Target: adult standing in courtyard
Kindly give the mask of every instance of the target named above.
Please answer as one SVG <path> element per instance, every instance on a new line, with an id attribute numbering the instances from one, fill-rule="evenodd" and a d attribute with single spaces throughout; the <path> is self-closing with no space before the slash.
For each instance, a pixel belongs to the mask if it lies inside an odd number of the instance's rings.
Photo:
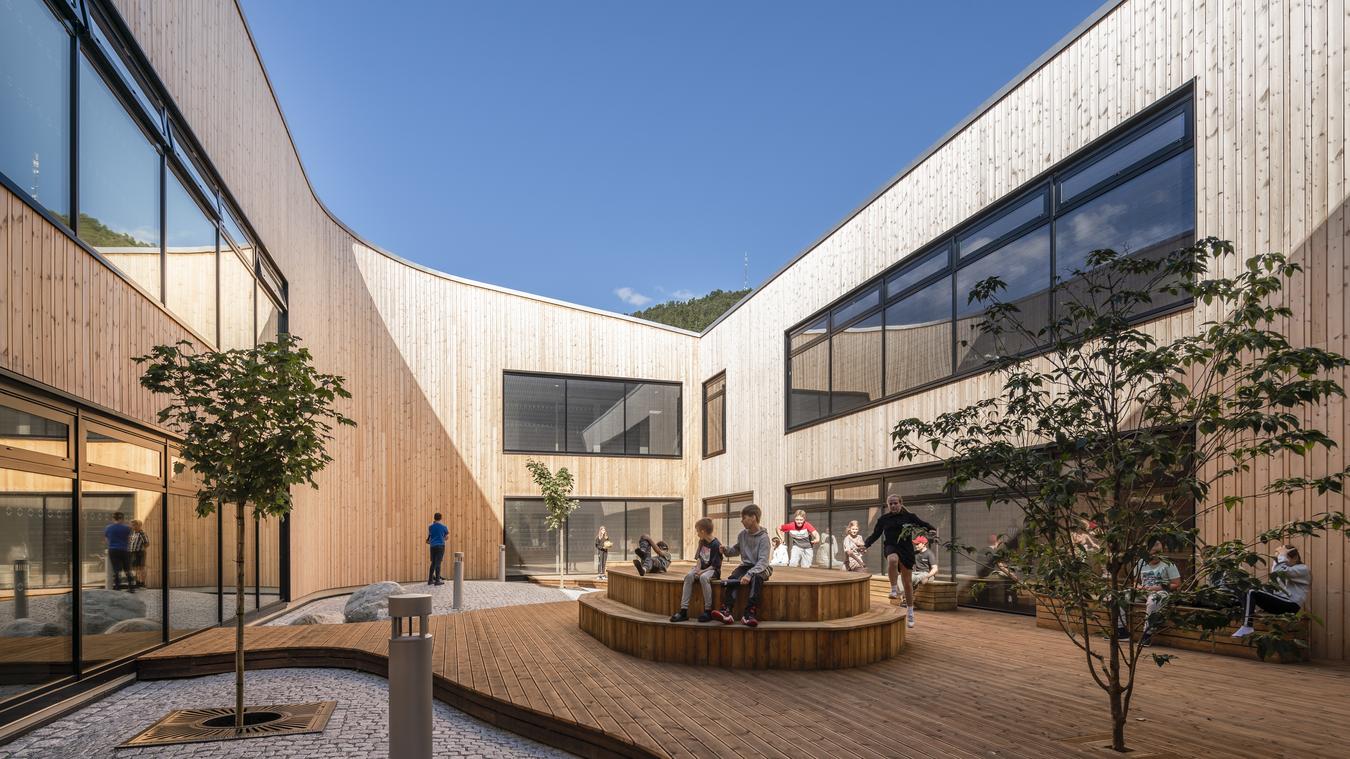
<path id="1" fill-rule="evenodd" d="M 793 520 L 782 525 L 778 531 L 784 545 L 788 546 L 789 556 L 788 566 L 794 567 L 811 568 L 814 557 L 814 548 L 820 541 L 819 533 L 806 518 L 805 510 L 797 510 L 794 514 Z"/>
<path id="2" fill-rule="evenodd" d="M 427 585 L 444 585 L 441 574 L 441 567 L 445 552 L 445 544 L 449 529 L 442 522 L 442 514 L 438 511 L 434 516 L 433 521 L 428 527 L 428 532 L 426 541 L 429 547 L 430 560 Z"/>
<path id="3" fill-rule="evenodd" d="M 915 562 L 915 553 L 913 541 L 917 527 L 936 535 L 936 528 L 905 508 L 899 495 L 893 494 L 887 497 L 887 509 L 877 520 L 872 533 L 865 542 L 864 549 L 869 548 L 879 537 L 883 537 L 883 552 L 891 585 L 890 598 L 897 598 L 899 594 L 897 575 L 904 588 L 904 597 L 907 608 L 907 626 L 914 627 L 914 612 L 912 574 Z"/>

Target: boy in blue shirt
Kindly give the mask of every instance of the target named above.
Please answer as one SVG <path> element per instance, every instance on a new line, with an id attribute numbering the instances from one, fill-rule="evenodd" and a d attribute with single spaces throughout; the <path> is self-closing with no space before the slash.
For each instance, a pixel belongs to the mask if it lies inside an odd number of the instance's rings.
<path id="1" fill-rule="evenodd" d="M 124 523 L 124 514 L 120 511 L 113 514 L 113 522 L 107 525 L 104 532 L 110 562 L 113 575 L 114 590 L 121 590 L 121 582 L 124 574 L 127 579 L 127 590 L 134 594 L 136 585 L 130 562 L 129 544 L 132 533 L 131 527 Z"/>
<path id="2" fill-rule="evenodd" d="M 449 530 L 442 522 L 442 514 L 438 512 L 434 514 L 434 522 L 428 526 L 428 535 L 426 541 L 430 548 L 430 563 L 427 584 L 439 586 L 444 584 L 441 575 L 441 566 L 445 551 L 445 543 Z"/>

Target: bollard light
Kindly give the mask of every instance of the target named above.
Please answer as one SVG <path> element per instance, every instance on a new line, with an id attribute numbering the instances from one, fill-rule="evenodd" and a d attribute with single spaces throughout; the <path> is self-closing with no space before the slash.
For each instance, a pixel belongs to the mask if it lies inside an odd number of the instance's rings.
<path id="1" fill-rule="evenodd" d="M 399 594 L 388 596 L 391 636 L 389 647 L 389 758 L 394 759 L 429 759 L 432 755 L 432 663 L 433 639 L 428 627 L 432 606 L 432 597 L 426 594 Z"/>
<path id="2" fill-rule="evenodd" d="M 501 583 L 506 581 L 506 546 L 503 544 L 499 544 L 499 564 L 498 579 Z"/>
<path id="3" fill-rule="evenodd" d="M 14 561 L 13 568 L 14 610 L 14 619 L 26 618 L 29 616 L 27 591 L 28 577 L 28 561 L 25 557 Z"/>
<path id="4" fill-rule="evenodd" d="M 453 557 L 453 609 L 458 610 L 462 609 L 463 591 L 463 558 L 464 554 L 461 552 L 454 552 Z"/>

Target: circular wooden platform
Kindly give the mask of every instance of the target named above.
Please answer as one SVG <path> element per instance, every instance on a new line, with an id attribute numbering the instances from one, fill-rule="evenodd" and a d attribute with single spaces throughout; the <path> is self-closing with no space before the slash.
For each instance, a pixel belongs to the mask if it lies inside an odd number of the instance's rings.
<path id="1" fill-rule="evenodd" d="M 672 565 L 670 572 L 640 577 L 633 567 L 610 567 L 608 591 L 584 594 L 578 602 L 579 627 L 611 649 L 652 661 L 736 668 L 812 670 L 860 666 L 891 658 L 903 648 L 906 627 L 903 609 L 871 600 L 870 576 L 836 571 L 777 567 L 765 587 L 758 628 L 717 623 L 669 622 L 669 617 L 679 606 L 683 577 L 692 564 L 685 562 Z M 702 610 L 701 589 L 697 585 L 689 606 L 694 617 Z M 721 607 L 721 587 L 714 585 L 714 607 Z"/>

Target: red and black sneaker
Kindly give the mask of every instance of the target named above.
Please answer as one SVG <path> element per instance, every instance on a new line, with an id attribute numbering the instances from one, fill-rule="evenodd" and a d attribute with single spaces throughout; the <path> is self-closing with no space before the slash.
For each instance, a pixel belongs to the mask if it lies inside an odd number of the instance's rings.
<path id="1" fill-rule="evenodd" d="M 712 612 L 713 617 L 724 624 L 732 624 L 735 620 L 729 608 L 723 608 Z"/>
<path id="2" fill-rule="evenodd" d="M 747 606 L 741 618 L 740 622 L 744 625 L 752 628 L 758 626 L 757 609 L 753 606 Z"/>

